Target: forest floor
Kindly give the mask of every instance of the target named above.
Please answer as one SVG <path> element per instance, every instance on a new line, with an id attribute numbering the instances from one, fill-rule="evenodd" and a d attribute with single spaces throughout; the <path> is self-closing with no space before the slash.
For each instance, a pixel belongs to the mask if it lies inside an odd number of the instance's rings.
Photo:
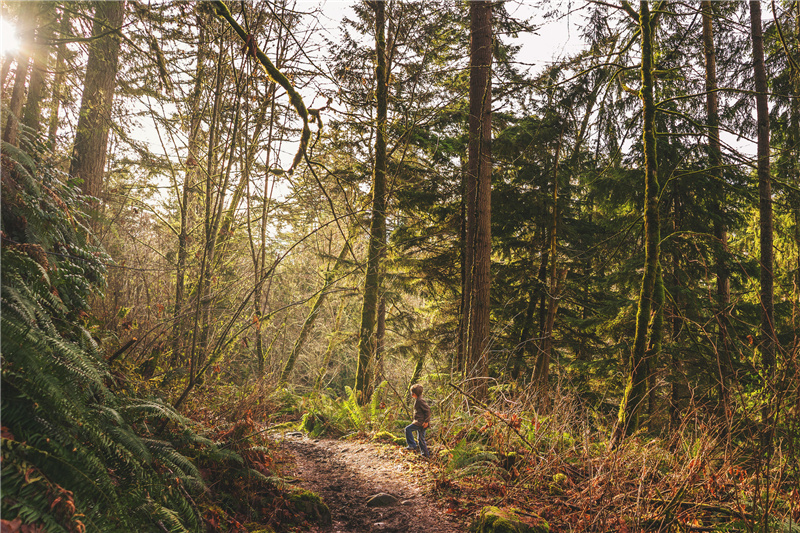
<path id="1" fill-rule="evenodd" d="M 405 451 L 397 446 L 363 441 L 347 441 L 309 438 L 299 433 L 289 433 L 278 440 L 294 459 L 290 474 L 297 478 L 297 485 L 320 495 L 331 510 L 333 525 L 311 529 L 317 533 L 359 533 L 374 532 L 455 533 L 467 531 L 467 523 L 448 512 L 434 493 L 435 477 L 434 466 L 418 454 Z M 367 502 L 370 497 L 380 493 L 392 495 L 397 499 L 395 504 L 383 507 L 368 507 Z"/>

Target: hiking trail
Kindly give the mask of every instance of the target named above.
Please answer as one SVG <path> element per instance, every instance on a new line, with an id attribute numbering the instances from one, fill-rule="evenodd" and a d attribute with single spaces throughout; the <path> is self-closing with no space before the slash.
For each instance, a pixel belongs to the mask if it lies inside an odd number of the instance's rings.
<path id="1" fill-rule="evenodd" d="M 298 431 L 275 437 L 294 459 L 295 464 L 290 473 L 298 479 L 295 485 L 319 494 L 331 510 L 332 526 L 314 526 L 311 531 L 317 533 L 356 533 L 379 532 L 429 533 L 459 533 L 467 530 L 467 524 L 447 512 L 444 506 L 433 493 L 434 472 L 430 463 L 419 455 L 404 450 L 397 446 L 364 441 L 346 441 L 322 439 L 310 439 Z M 372 507 L 367 505 L 369 498 L 378 494 L 389 494 L 397 500 L 389 505 Z"/>

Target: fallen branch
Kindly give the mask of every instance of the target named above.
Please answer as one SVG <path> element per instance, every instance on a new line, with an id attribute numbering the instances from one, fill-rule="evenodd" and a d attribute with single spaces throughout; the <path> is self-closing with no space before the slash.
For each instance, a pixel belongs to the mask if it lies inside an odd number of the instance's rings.
<path id="1" fill-rule="evenodd" d="M 113 355 L 108 358 L 107 363 L 110 364 L 116 360 L 120 356 L 134 344 L 138 341 L 135 337 L 130 340 L 113 354 Z"/>
<path id="2" fill-rule="evenodd" d="M 743 511 L 739 511 L 718 505 L 708 504 L 686 501 L 681 501 L 679 502 L 675 502 L 675 505 L 685 508 L 694 508 L 709 512 L 716 512 L 751 521 L 757 519 L 752 515 Z M 651 503 L 664 504 L 670 504 L 670 501 L 658 498 L 650 498 L 644 500 Z"/>

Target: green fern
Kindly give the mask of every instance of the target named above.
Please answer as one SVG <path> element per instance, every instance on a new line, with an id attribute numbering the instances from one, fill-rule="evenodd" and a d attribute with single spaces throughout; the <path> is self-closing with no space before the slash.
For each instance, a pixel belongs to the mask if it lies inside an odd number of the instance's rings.
<path id="1" fill-rule="evenodd" d="M 79 191 L 66 185 L 57 169 L 41 164 L 37 158 L 4 143 L 2 184 L 2 280 L 0 326 L 2 330 L 2 413 L 4 429 L 2 439 L 2 518 L 20 518 L 24 524 L 35 525 L 49 531 L 75 531 L 83 526 L 89 531 L 199 531 L 201 518 L 187 490 L 199 494 L 205 489 L 197 467 L 168 440 L 172 436 L 181 444 L 214 449 L 213 443 L 191 431 L 188 420 L 160 401 L 129 398 L 107 389 L 110 374 L 91 334 L 78 324 L 77 315 L 88 310 L 88 297 L 103 290 L 107 255 L 91 244 L 81 220 Z M 156 440 L 145 421 L 168 424 L 170 431 Z M 61 510 L 61 503 L 69 500 L 71 507 Z"/>
<path id="2" fill-rule="evenodd" d="M 354 390 L 348 386 L 345 386 L 346 397 L 342 404 L 343 408 L 348 416 L 353 428 L 357 431 L 364 431 L 366 428 L 364 413 L 359 403 Z"/>

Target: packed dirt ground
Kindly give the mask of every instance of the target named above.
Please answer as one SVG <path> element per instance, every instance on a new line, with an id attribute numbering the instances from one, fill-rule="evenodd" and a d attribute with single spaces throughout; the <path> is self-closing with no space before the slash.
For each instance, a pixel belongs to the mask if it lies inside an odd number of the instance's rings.
<path id="1" fill-rule="evenodd" d="M 433 493 L 434 473 L 429 462 L 420 456 L 393 445 L 359 441 L 345 441 L 309 438 L 300 433 L 290 433 L 280 437 L 280 441 L 295 460 L 290 472 L 297 480 L 297 485 L 320 495 L 331 510 L 333 525 L 311 529 L 316 533 L 406 532 L 411 533 L 457 533 L 467 530 L 467 524 L 449 512 L 444 505 Z M 376 494 L 387 494 L 397 499 L 392 505 L 371 507 L 366 502 Z"/>

